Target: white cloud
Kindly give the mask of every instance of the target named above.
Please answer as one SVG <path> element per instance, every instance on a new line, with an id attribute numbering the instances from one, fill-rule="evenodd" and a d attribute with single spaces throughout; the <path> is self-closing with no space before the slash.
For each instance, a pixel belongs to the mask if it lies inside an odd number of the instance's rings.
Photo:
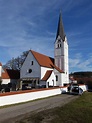
<path id="1" fill-rule="evenodd" d="M 10 58 L 10 60 L 13 56 L 14 58 L 20 56 L 18 55 L 22 54 L 23 51 L 30 50 L 31 49 L 36 51 L 47 55 L 53 57 L 54 55 L 54 42 L 53 38 L 49 37 L 51 38 L 47 37 L 37 37 L 39 38 L 35 37 L 31 39 L 29 39 L 19 38 L 19 36 L 17 40 L 17 38 L 15 39 L 14 37 L 13 41 L 9 42 L 9 45 L 3 46 L 5 50 L 6 52 L 7 50 L 7 54 Z"/>
<path id="2" fill-rule="evenodd" d="M 70 58 L 69 60 L 70 72 L 81 71 L 92 71 L 92 54 L 88 54 L 88 58 L 86 57 L 87 58 L 83 58 L 83 55 L 82 57 L 81 53 L 77 54 L 76 53 L 74 58 Z"/>
<path id="3" fill-rule="evenodd" d="M 47 55 L 53 56 L 54 54 L 54 50 L 53 52 L 54 46 L 55 36 L 56 34 L 54 29 L 52 27 L 52 31 L 48 29 L 52 26 L 50 25 L 52 22 L 53 26 L 57 23 L 53 21 L 55 21 L 56 17 L 58 22 L 58 17 L 57 19 L 60 9 L 61 9 L 63 13 L 68 12 L 74 8 L 74 7 L 78 6 L 84 2 L 84 0 L 76 0 L 78 1 L 70 0 L 45 0 L 47 1 L 39 0 L 1 0 L 0 3 L 0 52 L 2 52 L 2 48 L 4 52 L 5 50 L 6 56 L 7 57 L 8 55 L 8 59 L 14 57 L 16 57 L 26 50 L 32 49 Z M 69 33 L 67 33 L 67 37 L 69 38 L 69 48 L 70 52 L 77 50 L 78 50 L 78 45 L 80 48 L 81 42 L 80 44 L 81 40 L 78 36 L 82 36 L 86 34 L 86 32 L 90 26 L 92 22 L 90 21 L 91 22 L 82 26 L 84 26 L 83 30 L 76 30 L 71 28 L 71 33 L 69 28 Z M 70 64 L 70 68 L 73 70 L 78 68 L 83 70 L 83 68 L 91 68 L 91 54 L 89 58 L 88 57 L 88 61 L 86 60 L 82 61 L 83 56 L 81 54 L 77 54 L 75 56 L 77 57 L 72 58 L 72 53 L 71 53 Z M 88 38 L 83 37 L 82 40 L 84 41 Z M 87 12 L 88 10 L 88 6 L 87 9 L 85 8 Z M 85 66 L 86 67 L 83 67 L 83 62 Z M 51 16 L 53 15 L 54 17 L 52 18 Z M 69 24 L 71 24 L 72 25 L 70 21 Z M 81 10 L 84 11 L 84 10 L 85 9 Z M 72 14 L 68 15 L 71 16 L 71 15 Z M 75 16 L 74 13 L 73 16 Z M 50 22 L 49 23 L 49 24 L 46 23 Z"/>

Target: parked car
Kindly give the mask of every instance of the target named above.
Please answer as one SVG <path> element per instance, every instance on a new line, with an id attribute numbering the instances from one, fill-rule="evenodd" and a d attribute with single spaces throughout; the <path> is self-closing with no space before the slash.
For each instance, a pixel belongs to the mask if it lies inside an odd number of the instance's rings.
<path id="1" fill-rule="evenodd" d="M 73 94 L 78 95 L 82 95 L 83 94 L 83 90 L 77 85 L 76 86 L 72 86 L 71 89 L 70 93 Z"/>
<path id="2" fill-rule="evenodd" d="M 80 87 L 76 86 L 72 88 L 72 92 L 79 93 L 79 88 Z"/>

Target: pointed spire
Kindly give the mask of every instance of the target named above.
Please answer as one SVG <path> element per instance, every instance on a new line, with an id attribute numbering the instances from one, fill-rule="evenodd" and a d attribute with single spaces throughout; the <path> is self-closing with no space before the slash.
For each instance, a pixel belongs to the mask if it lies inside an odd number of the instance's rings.
<path id="1" fill-rule="evenodd" d="M 65 39 L 65 35 L 63 26 L 61 13 L 60 11 L 59 19 L 57 32 L 56 38 L 56 40 L 59 35 L 64 42 Z"/>

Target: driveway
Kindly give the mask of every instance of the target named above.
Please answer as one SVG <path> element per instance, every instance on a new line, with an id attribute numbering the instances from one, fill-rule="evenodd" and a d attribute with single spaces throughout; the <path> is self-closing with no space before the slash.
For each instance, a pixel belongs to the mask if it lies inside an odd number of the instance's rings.
<path id="1" fill-rule="evenodd" d="M 78 98 L 78 96 L 72 95 L 60 94 L 62 95 L 58 95 L 51 97 L 39 100 L 33 101 L 28 102 L 24 104 L 14 105 L 16 106 L 10 106 L 6 108 L 1 108 L 0 111 L 0 123 L 14 123 L 18 120 L 24 117 L 25 115 L 25 114 L 29 113 L 36 112 L 52 108 L 60 106 L 64 106 L 62 105 L 66 104 L 74 99 Z"/>

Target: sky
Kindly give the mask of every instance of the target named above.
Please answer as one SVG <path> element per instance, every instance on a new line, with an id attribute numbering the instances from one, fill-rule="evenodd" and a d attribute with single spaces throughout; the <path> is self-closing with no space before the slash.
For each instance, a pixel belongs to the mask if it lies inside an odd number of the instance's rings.
<path id="1" fill-rule="evenodd" d="M 48 56 L 54 57 L 54 44 L 56 36 L 58 21 L 60 12 L 61 10 L 64 29 L 65 33 L 67 37 L 69 46 L 69 72 L 84 71 L 92 71 L 92 0 L 0 0 L 0 61 L 3 65 L 4 64 L 9 60 L 13 58 L 15 58 L 21 55 L 23 51 L 26 51 L 31 49 L 38 52 L 42 53 Z"/>

